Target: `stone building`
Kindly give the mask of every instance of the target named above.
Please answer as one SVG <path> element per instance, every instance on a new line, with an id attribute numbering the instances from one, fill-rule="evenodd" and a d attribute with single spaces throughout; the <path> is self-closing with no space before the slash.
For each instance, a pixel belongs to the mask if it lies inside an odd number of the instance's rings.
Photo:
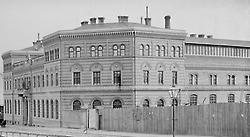
<path id="1" fill-rule="evenodd" d="M 171 103 L 169 95 L 169 91 L 174 90 L 179 90 L 178 105 L 198 105 L 211 103 L 230 102 L 250 102 L 250 64 L 249 60 L 250 54 L 250 42 L 246 41 L 215 39 L 210 36 L 192 34 L 189 37 L 184 30 L 176 30 L 170 28 L 170 16 L 165 16 L 165 28 L 155 27 L 151 26 L 151 18 L 145 18 L 145 24 L 134 23 L 128 22 L 128 16 L 118 16 L 118 22 L 114 23 L 105 23 L 104 17 L 91 18 L 89 23 L 86 21 L 81 22 L 81 26 L 71 30 L 64 30 L 55 32 L 46 36 L 41 40 L 34 42 L 32 47 L 20 50 L 12 50 L 7 52 L 2 55 L 4 67 L 4 94 L 5 118 L 9 123 L 16 124 L 25 124 L 43 126 L 62 126 L 62 118 L 65 110 L 72 111 L 79 110 L 83 108 L 111 107 L 116 108 L 137 106 L 142 107 L 169 106 Z"/>

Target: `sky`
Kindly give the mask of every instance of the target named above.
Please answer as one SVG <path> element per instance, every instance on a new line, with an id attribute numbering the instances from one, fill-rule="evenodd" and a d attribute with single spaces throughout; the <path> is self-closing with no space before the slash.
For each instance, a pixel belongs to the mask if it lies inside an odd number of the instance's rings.
<path id="1" fill-rule="evenodd" d="M 192 33 L 212 35 L 216 38 L 240 40 L 245 40 L 250 41 L 250 0 L 0 0 L 0 52 L 1 56 L 5 51 L 21 49 L 32 45 L 32 42 L 37 40 L 37 32 L 42 37 L 59 30 L 63 30 L 72 29 L 80 26 L 81 21 L 89 20 L 89 18 L 102 16 L 105 17 L 105 22 L 117 22 L 117 16 L 121 15 L 125 15 L 129 16 L 129 22 L 136 22 L 140 23 L 140 18 L 145 16 L 145 7 L 149 6 L 149 16 L 152 20 L 151 25 L 164 28 L 164 16 L 169 15 L 171 16 L 171 28 L 186 30 L 187 33 Z M 2 94 L 3 86 L 3 81 L 0 84 L 0 105 L 3 104 Z M 3 68 L 2 59 L 0 59 L 0 71 L 2 74 Z"/>

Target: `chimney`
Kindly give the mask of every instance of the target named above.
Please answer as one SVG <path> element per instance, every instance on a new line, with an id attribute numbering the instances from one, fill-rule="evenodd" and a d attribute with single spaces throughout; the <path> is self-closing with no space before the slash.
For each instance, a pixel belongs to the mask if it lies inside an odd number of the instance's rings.
<path id="1" fill-rule="evenodd" d="M 98 24 L 103 24 L 104 23 L 104 19 L 106 18 L 103 17 L 98 17 Z"/>
<path id="2" fill-rule="evenodd" d="M 151 26 L 151 18 L 144 18 L 145 20 L 145 25 L 150 26 Z"/>
<path id="3" fill-rule="evenodd" d="M 190 34 L 190 37 L 196 37 L 196 35 L 197 34 L 194 33 Z"/>
<path id="4" fill-rule="evenodd" d="M 88 23 L 88 21 L 82 21 L 81 24 L 81 26 L 89 24 Z"/>
<path id="5" fill-rule="evenodd" d="M 213 38 L 213 35 L 207 35 L 207 38 Z"/>
<path id="6" fill-rule="evenodd" d="M 128 21 L 128 16 L 118 16 L 118 22 L 121 23 L 127 23 Z"/>
<path id="7" fill-rule="evenodd" d="M 200 34 L 199 33 L 198 38 L 204 38 L 206 36 L 204 34 Z"/>
<path id="8" fill-rule="evenodd" d="M 170 22 L 171 16 L 166 16 L 164 17 L 165 21 L 165 29 L 170 29 Z"/>
<path id="9" fill-rule="evenodd" d="M 90 24 L 96 24 L 96 18 L 90 18 Z"/>

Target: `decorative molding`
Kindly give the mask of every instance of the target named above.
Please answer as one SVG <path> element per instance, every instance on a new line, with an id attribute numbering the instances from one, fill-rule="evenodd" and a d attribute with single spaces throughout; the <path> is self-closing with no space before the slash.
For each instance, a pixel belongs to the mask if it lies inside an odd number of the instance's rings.
<path id="1" fill-rule="evenodd" d="M 111 64 L 110 70 L 123 70 L 123 65 L 119 62 L 115 62 Z"/>
<path id="2" fill-rule="evenodd" d="M 141 70 L 151 70 L 152 68 L 149 63 L 146 62 L 141 65 Z"/>
<path id="3" fill-rule="evenodd" d="M 91 63 L 89 70 L 92 71 L 98 71 L 103 70 L 103 66 L 99 63 L 93 63 L 92 65 Z"/>
<path id="4" fill-rule="evenodd" d="M 71 72 L 76 71 L 83 71 L 83 69 L 82 65 L 78 64 L 80 63 L 77 63 L 73 64 L 70 68 L 70 70 Z"/>

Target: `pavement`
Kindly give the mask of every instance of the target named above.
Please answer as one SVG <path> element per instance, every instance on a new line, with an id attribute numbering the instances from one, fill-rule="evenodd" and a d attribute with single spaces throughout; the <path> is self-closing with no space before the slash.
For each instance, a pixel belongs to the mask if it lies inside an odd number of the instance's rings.
<path id="1" fill-rule="evenodd" d="M 0 134 L 1 136 L 1 132 L 5 137 L 17 137 L 28 136 L 26 135 L 21 135 L 18 133 L 29 133 L 44 134 L 55 135 L 59 136 L 66 135 L 73 137 L 172 137 L 173 135 L 153 134 L 138 133 L 124 132 L 111 131 L 97 130 L 89 129 L 85 135 L 83 129 L 79 129 L 63 128 L 59 128 L 39 127 L 31 127 L 27 126 L 11 125 L 6 125 L 6 127 L 4 128 L 0 128 Z M 207 136 L 187 135 L 175 135 L 175 137 L 213 137 L 211 136 Z M 27 135 L 30 137 L 35 136 L 33 137 L 37 137 L 39 136 L 32 134 L 34 135 Z M 6 134 L 6 132 L 11 132 L 13 133 Z M 12 132 L 17 132 L 15 133 Z"/>

